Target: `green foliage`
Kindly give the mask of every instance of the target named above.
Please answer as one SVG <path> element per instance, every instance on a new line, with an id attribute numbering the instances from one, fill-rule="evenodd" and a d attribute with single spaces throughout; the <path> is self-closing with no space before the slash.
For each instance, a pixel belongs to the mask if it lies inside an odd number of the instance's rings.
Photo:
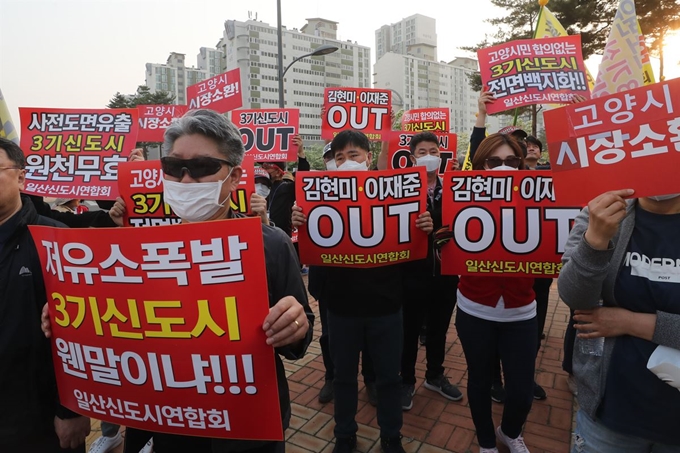
<path id="1" fill-rule="evenodd" d="M 175 96 L 166 91 L 158 91 L 154 93 L 151 92 L 149 87 L 140 84 L 135 94 L 125 96 L 119 92 L 116 93 L 106 106 L 108 108 L 133 108 L 139 105 L 164 105 L 171 104 L 175 101 Z"/>
<path id="2" fill-rule="evenodd" d="M 636 10 L 642 32 L 646 39 L 646 43 L 650 54 L 660 59 L 660 69 L 659 80 L 664 80 L 664 56 L 663 52 L 664 40 L 667 35 L 680 27 L 680 3 L 676 0 L 636 0 Z"/>

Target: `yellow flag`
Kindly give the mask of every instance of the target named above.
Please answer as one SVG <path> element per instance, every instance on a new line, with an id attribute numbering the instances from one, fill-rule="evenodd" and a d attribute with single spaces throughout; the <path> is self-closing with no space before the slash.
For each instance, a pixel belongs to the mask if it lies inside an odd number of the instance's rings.
<path id="1" fill-rule="evenodd" d="M 655 78 L 651 64 L 650 57 L 640 25 L 639 20 L 637 25 L 642 58 L 643 68 L 643 83 L 646 85 L 656 83 Z"/>
<path id="2" fill-rule="evenodd" d="M 461 170 L 468 171 L 472 170 L 472 165 L 470 159 L 470 144 L 468 144 L 467 152 L 466 153 L 462 168 Z"/>
<path id="3" fill-rule="evenodd" d="M 18 144 L 19 144 L 19 136 L 11 118 L 7 104 L 0 89 L 0 137 L 8 139 Z"/>
<path id="4" fill-rule="evenodd" d="M 617 12 L 604 50 L 604 54 L 599 69 L 596 82 L 592 94 L 593 98 L 637 88 L 651 82 L 653 76 L 651 70 L 645 77 L 645 56 L 648 61 L 649 57 L 643 50 L 644 46 L 640 44 L 643 40 L 637 20 L 634 0 L 620 0 Z"/>

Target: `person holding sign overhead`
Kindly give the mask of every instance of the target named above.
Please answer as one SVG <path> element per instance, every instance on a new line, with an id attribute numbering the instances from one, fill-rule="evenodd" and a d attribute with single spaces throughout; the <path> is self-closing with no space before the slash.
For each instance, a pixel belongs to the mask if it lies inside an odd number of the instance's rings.
<path id="1" fill-rule="evenodd" d="M 521 434 L 533 401 L 535 361 L 537 343 L 536 302 L 533 288 L 534 278 L 498 276 L 488 277 L 462 275 L 460 279 L 457 297 L 458 309 L 455 323 L 468 366 L 468 399 L 481 453 L 497 453 L 496 440 L 509 447 L 511 453 L 528 453 Z M 472 159 L 473 170 L 516 170 L 524 167 L 523 152 L 517 141 L 508 135 L 495 133 L 483 140 Z M 499 353 L 503 366 L 506 389 L 506 398 L 501 425 L 494 429 L 491 407 L 491 391 L 497 359 Z"/>
<path id="2" fill-rule="evenodd" d="M 358 425 L 355 420 L 358 401 L 358 390 L 357 377 L 360 352 L 364 349 L 368 350 L 375 371 L 377 391 L 377 416 L 381 434 L 381 445 L 383 453 L 403 453 L 400 430 L 402 425 L 400 362 L 403 337 L 402 310 L 402 266 L 396 264 L 369 268 L 326 267 L 321 296 L 327 304 L 331 354 L 335 370 L 333 385 L 335 400 L 334 410 L 336 442 L 333 453 L 351 453 L 356 446 Z M 360 131 L 346 130 L 339 133 L 330 144 L 338 171 L 367 171 L 372 161 L 368 138 Z M 423 212 L 416 218 L 416 226 L 428 234 L 432 232 L 433 224 L 429 212 Z M 308 220 L 300 207 L 294 205 L 292 220 L 294 226 L 299 228 Z"/>

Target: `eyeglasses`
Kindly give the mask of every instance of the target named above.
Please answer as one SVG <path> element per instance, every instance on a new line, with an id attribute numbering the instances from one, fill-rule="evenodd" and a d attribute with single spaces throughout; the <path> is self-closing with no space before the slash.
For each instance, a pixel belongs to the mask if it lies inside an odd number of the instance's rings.
<path id="1" fill-rule="evenodd" d="M 514 156 L 510 156 L 502 160 L 498 157 L 491 157 L 486 160 L 486 164 L 489 169 L 492 169 L 504 165 L 516 169 L 518 168 L 521 162 L 521 158 Z"/>
<path id="2" fill-rule="evenodd" d="M 223 165 L 234 166 L 233 164 L 226 160 L 205 156 L 188 159 L 181 159 L 173 157 L 161 157 L 161 166 L 164 173 L 169 176 L 182 179 L 185 170 L 191 178 L 198 179 L 207 176 L 213 175 L 219 172 Z"/>

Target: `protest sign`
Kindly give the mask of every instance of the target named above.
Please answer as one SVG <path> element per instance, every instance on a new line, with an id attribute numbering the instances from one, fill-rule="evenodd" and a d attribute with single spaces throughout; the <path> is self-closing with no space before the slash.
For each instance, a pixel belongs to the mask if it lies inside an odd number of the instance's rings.
<path id="1" fill-rule="evenodd" d="M 450 108 L 426 108 L 424 109 L 412 109 L 405 112 L 402 116 L 402 131 L 407 132 L 418 132 L 429 131 L 448 132 L 450 122 L 449 118 Z"/>
<path id="2" fill-rule="evenodd" d="M 630 188 L 635 189 L 635 197 L 644 197 L 678 192 L 677 170 L 680 165 L 680 118 L 677 111 L 680 106 L 680 79 L 673 79 L 665 82 L 654 84 L 545 112 L 546 133 L 557 198 L 560 203 L 579 204 L 584 205 L 605 191 Z"/>
<path id="3" fill-rule="evenodd" d="M 574 93 L 590 98 L 585 67 L 582 56 L 580 35 L 572 35 L 538 39 L 518 40 L 479 50 L 478 55 L 483 86 L 494 93 L 496 101 L 487 105 L 488 115 L 519 107 L 533 104 L 550 103 L 562 104 L 570 102 Z"/>
<path id="4" fill-rule="evenodd" d="M 239 68 L 218 75 L 187 87 L 187 97 L 189 109 L 210 109 L 220 113 L 224 113 L 241 107 L 243 103 L 240 79 L 240 70 Z"/>
<path id="5" fill-rule="evenodd" d="M 423 259 L 427 256 L 428 244 L 427 234 L 414 226 L 417 216 L 426 211 L 426 175 L 424 167 L 406 169 L 364 172 L 300 172 L 296 186 L 296 201 L 307 217 L 307 222 L 299 228 L 298 239 L 301 261 L 309 265 L 325 265 L 349 267 L 371 267 L 388 265 L 411 260 Z"/>
<path id="6" fill-rule="evenodd" d="M 238 187 L 232 192 L 230 204 L 231 210 L 234 212 L 245 214 L 250 212 L 250 200 L 251 196 L 255 191 L 255 186 L 254 161 L 253 156 L 245 155 L 241 164 L 242 172 L 241 178 Z"/>
<path id="7" fill-rule="evenodd" d="M 232 112 L 232 119 L 235 125 L 239 128 L 247 155 L 251 156 L 257 162 L 297 161 L 297 148 L 292 143 L 292 138 L 299 132 L 299 109 L 260 109 L 258 110 L 240 110 Z"/>
<path id="8" fill-rule="evenodd" d="M 172 122 L 181 117 L 187 112 L 188 108 L 186 105 L 138 105 L 137 108 L 139 112 L 139 132 L 137 140 L 140 142 L 163 142 L 164 132 Z"/>
<path id="9" fill-rule="evenodd" d="M 393 169 L 402 168 L 408 168 L 414 166 L 410 158 L 411 154 L 409 145 L 412 138 L 417 133 L 408 133 L 397 131 L 393 131 L 390 135 L 389 144 L 388 157 L 389 167 Z M 439 174 L 443 174 L 444 172 L 452 169 L 453 159 L 457 159 L 457 135 L 450 133 L 433 133 L 437 136 L 441 160 Z"/>
<path id="10" fill-rule="evenodd" d="M 181 219 L 176 216 L 163 198 L 163 174 L 159 160 L 146 161 L 126 162 L 119 166 L 119 190 L 121 198 L 125 201 L 126 211 L 124 217 L 124 225 L 133 227 L 167 225 L 180 223 Z"/>
<path id="11" fill-rule="evenodd" d="M 331 140 L 340 132 L 347 129 L 361 130 L 371 140 L 384 140 L 383 135 L 391 130 L 391 91 L 385 90 L 362 88 L 343 88 L 326 88 L 324 94 L 324 112 L 322 116 L 322 138 Z"/>
<path id="12" fill-rule="evenodd" d="M 21 147 L 26 156 L 26 174 L 25 193 L 39 196 L 80 199 L 96 199 L 105 200 L 114 199 L 118 196 L 117 181 L 118 163 L 125 162 L 136 143 L 138 132 L 138 109 L 72 109 L 20 108 L 21 128 Z"/>
<path id="13" fill-rule="evenodd" d="M 442 273 L 447 275 L 522 276 L 556 278 L 561 269 L 561 258 L 573 221 L 582 209 L 556 202 L 550 172 L 534 171 L 467 171 L 446 173 L 442 191 L 442 221 L 453 233 L 453 238 L 441 248 Z"/>
<path id="14" fill-rule="evenodd" d="M 250 218 L 148 228 L 80 229 L 76 230 L 36 226 L 30 227 L 42 264 L 52 327 L 53 359 L 61 404 L 85 416 L 126 426 L 157 432 L 219 438 L 283 440 L 273 347 L 267 345 L 262 323 L 269 311 L 268 294 L 260 218 Z"/>

